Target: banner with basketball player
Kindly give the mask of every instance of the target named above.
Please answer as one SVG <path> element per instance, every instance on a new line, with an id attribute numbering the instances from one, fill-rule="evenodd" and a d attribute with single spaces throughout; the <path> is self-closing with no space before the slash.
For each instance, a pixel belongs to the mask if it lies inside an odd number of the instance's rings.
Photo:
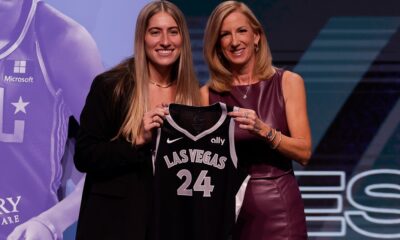
<path id="1" fill-rule="evenodd" d="M 135 21 L 137 14 L 147 1 L 122 1 L 118 2 L 100 1 L 61 1 L 17 0 L 15 1 L 0 1 L 0 164 L 1 168 L 0 181 L 0 239 L 63 239 L 74 239 L 75 230 L 72 224 L 77 220 L 80 204 L 84 175 L 76 171 L 73 164 L 74 135 L 81 110 L 93 78 L 104 70 L 132 54 Z"/>

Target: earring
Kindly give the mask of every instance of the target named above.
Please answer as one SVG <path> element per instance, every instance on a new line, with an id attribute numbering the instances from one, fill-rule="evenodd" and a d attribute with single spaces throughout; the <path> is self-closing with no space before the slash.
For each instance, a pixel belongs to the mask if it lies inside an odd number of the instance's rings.
<path id="1" fill-rule="evenodd" d="M 255 43 L 254 46 L 255 52 L 258 52 L 259 51 L 259 47 L 258 43 Z"/>

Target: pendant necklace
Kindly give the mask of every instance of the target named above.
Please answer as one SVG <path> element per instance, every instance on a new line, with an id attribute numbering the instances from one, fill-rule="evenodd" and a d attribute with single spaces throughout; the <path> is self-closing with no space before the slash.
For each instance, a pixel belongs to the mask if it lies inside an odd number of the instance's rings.
<path id="1" fill-rule="evenodd" d="M 243 99 L 247 99 L 247 95 L 251 86 L 250 83 L 250 78 L 247 87 L 246 85 L 246 90 L 244 94 L 243 93 L 240 89 L 239 91 L 239 88 L 236 89 L 240 92 L 240 95 L 241 93 Z M 238 88 L 239 87 L 242 85 L 237 85 Z"/>
<path id="2" fill-rule="evenodd" d="M 150 79 L 150 83 L 160 88 L 166 88 L 170 87 L 173 83 L 173 81 L 172 81 L 165 85 L 162 85 L 158 83 L 151 80 Z"/>
<path id="3" fill-rule="evenodd" d="M 250 88 L 250 86 L 249 84 L 246 88 L 245 94 L 241 97 L 244 99 L 248 98 L 247 97 L 248 92 Z"/>

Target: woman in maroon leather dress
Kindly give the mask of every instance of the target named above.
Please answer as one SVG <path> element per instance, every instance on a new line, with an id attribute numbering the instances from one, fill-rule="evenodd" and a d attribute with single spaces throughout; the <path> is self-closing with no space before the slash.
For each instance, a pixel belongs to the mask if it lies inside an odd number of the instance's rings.
<path id="1" fill-rule="evenodd" d="M 236 119 L 236 131 L 235 135 L 237 150 L 241 164 L 248 168 L 251 175 L 251 179 L 246 190 L 244 201 L 232 239 L 251 240 L 265 239 L 272 240 L 282 240 L 307 239 L 307 234 L 303 202 L 299 190 L 292 168 L 292 159 L 303 165 L 307 164 L 311 154 L 311 139 L 306 107 L 306 97 L 303 79 L 297 74 L 273 67 L 270 53 L 266 37 L 261 25 L 252 12 L 245 4 L 234 1 L 225 1 L 216 7 L 209 18 L 205 32 L 204 47 L 205 58 L 210 70 L 210 81 L 201 89 L 204 105 L 220 101 L 232 105 L 240 107 L 239 111 L 229 113 Z"/>

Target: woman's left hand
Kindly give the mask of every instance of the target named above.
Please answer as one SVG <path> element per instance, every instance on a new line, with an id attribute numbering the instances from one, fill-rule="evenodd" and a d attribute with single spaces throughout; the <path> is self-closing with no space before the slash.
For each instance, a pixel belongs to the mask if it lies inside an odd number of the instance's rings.
<path id="1" fill-rule="evenodd" d="M 237 111 L 235 111 L 229 112 L 228 115 L 234 118 L 235 121 L 239 124 L 239 128 L 248 130 L 248 131 L 257 136 L 263 138 L 265 138 L 266 134 L 271 130 L 271 127 L 269 126 L 260 119 L 255 111 L 251 109 L 240 108 L 239 107 Z"/>

